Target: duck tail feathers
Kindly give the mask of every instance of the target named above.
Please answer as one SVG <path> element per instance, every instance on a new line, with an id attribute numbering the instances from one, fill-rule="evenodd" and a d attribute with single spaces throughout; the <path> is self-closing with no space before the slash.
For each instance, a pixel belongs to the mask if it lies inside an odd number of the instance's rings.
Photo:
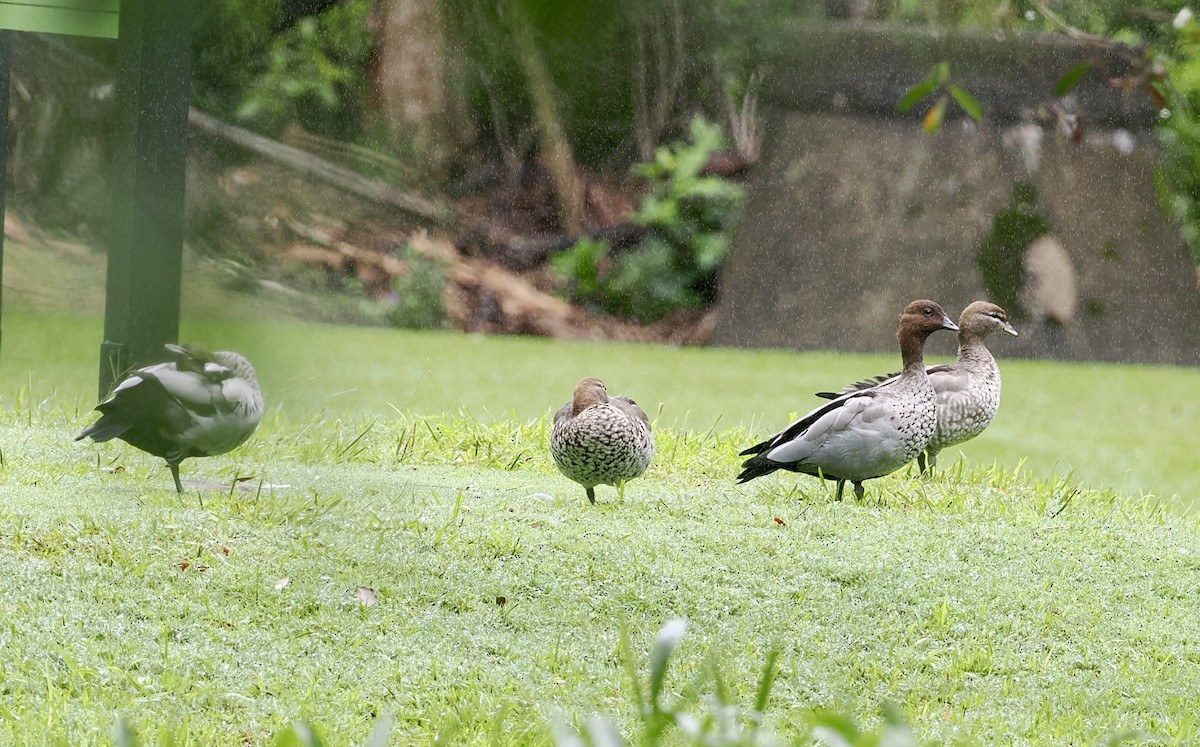
<path id="1" fill-rule="evenodd" d="M 74 439 L 78 441 L 89 437 L 96 443 L 105 442 L 118 437 L 125 433 L 132 427 L 131 423 L 118 420 L 106 416 L 101 418 L 83 431 Z"/>
<path id="2" fill-rule="evenodd" d="M 760 454 L 768 448 L 774 439 L 773 437 L 747 448 L 739 453 L 739 456 L 748 456 Z"/>
<path id="3" fill-rule="evenodd" d="M 747 460 L 742 465 L 743 469 L 737 478 L 737 483 L 740 484 L 774 472 L 780 469 L 780 465 L 760 455 Z"/>
<path id="4" fill-rule="evenodd" d="M 872 389 L 898 375 L 894 373 L 892 374 L 880 375 L 858 381 L 848 385 L 838 392 L 817 392 L 815 396 L 829 400 L 837 399 L 839 397 L 856 392 Z"/>

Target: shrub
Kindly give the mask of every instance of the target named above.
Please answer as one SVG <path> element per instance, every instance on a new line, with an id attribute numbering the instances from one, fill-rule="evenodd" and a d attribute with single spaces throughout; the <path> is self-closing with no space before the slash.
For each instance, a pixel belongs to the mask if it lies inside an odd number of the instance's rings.
<path id="1" fill-rule="evenodd" d="M 448 317 L 443 296 L 445 282 L 444 267 L 439 260 L 422 255 L 410 247 L 405 248 L 408 273 L 393 279 L 391 287 L 396 300 L 386 313 L 387 320 L 392 326 L 411 329 L 436 329 L 444 327 Z"/>
<path id="2" fill-rule="evenodd" d="M 742 187 L 719 176 L 701 173 L 713 152 L 724 142 L 719 128 L 698 117 L 691 124 L 691 143 L 679 143 L 659 148 L 653 162 L 637 166 L 634 171 L 650 181 L 650 190 L 635 215 L 635 221 L 649 229 L 647 237 L 634 248 L 613 255 L 607 242 L 586 237 L 551 260 L 556 272 L 568 285 L 568 295 L 576 300 L 595 303 L 607 312 L 647 322 L 656 320 L 679 310 L 707 305 L 716 299 L 716 275 L 728 252 L 730 230 L 745 195 Z"/>
<path id="3" fill-rule="evenodd" d="M 285 25 L 286 4 L 277 0 L 217 0 L 199 4 L 194 30 L 193 103 L 222 118 L 236 117 L 242 124 L 269 134 L 276 134 L 293 121 L 312 131 L 350 140 L 359 134 L 367 97 L 367 74 L 375 43 L 367 20 L 373 4 L 368 0 L 349 0 L 335 5 L 316 16 L 305 16 Z"/>
<path id="4" fill-rule="evenodd" d="M 1200 107 L 1200 22 L 1185 16 L 1178 25 L 1178 39 L 1174 48 L 1174 58 L 1169 70 L 1167 85 L 1162 87 L 1169 116 L 1163 119 L 1158 129 L 1158 138 L 1162 149 L 1158 176 L 1160 197 L 1167 211 L 1178 223 L 1194 264 L 1200 265 L 1200 116 L 1196 115 Z"/>

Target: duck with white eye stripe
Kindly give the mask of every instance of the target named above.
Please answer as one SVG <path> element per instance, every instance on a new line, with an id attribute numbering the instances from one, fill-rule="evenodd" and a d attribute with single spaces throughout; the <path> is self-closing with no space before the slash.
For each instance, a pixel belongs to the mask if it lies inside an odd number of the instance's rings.
<path id="1" fill-rule="evenodd" d="M 985 430 L 997 414 L 1001 395 L 1001 378 L 998 365 L 984 342 L 993 332 L 1001 331 L 1014 336 L 1018 335 L 1001 306 L 985 301 L 976 301 L 965 308 L 958 320 L 958 353 L 956 363 L 927 366 L 926 371 L 936 394 L 937 408 L 937 427 L 925 449 L 917 458 L 921 473 L 936 466 L 938 453 L 945 448 L 973 439 Z M 857 382 L 836 393 L 821 392 L 816 395 L 831 400 L 847 393 L 875 387 L 890 381 L 900 374 L 894 373 Z"/>
<path id="2" fill-rule="evenodd" d="M 904 368 L 896 379 L 869 389 L 844 394 L 800 418 L 778 434 L 741 452 L 752 456 L 744 462 L 737 482 L 742 483 L 782 469 L 837 481 L 837 499 L 841 500 L 845 482 L 851 482 L 857 499 L 864 496 L 863 482 L 895 471 L 916 457 L 926 446 L 936 428 L 935 396 L 923 363 L 923 347 L 928 336 L 940 329 L 958 330 L 937 303 L 925 299 L 909 303 L 900 317 L 897 331 Z"/>
<path id="3" fill-rule="evenodd" d="M 119 384 L 110 397 L 95 408 L 103 415 L 74 440 L 90 438 L 97 443 L 118 438 L 143 451 L 165 459 L 173 477 L 177 492 L 183 493 L 178 467 L 184 459 L 223 454 L 244 443 L 257 428 L 264 410 L 264 400 L 252 366 L 246 358 L 234 352 L 209 352 L 199 347 L 168 344 L 166 348 L 175 360 L 138 369 Z"/>

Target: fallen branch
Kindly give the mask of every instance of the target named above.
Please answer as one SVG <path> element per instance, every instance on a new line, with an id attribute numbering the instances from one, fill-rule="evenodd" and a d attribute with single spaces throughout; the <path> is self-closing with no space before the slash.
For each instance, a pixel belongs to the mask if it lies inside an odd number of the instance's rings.
<path id="1" fill-rule="evenodd" d="M 445 223 L 453 218 L 453 211 L 445 205 L 409 194 L 384 183 L 364 177 L 354 171 L 332 163 L 304 151 L 223 122 L 193 108 L 189 110 L 189 125 L 210 135 L 225 139 L 255 153 L 294 168 L 304 173 L 319 177 L 342 189 L 380 204 L 387 205 L 432 222 Z"/>

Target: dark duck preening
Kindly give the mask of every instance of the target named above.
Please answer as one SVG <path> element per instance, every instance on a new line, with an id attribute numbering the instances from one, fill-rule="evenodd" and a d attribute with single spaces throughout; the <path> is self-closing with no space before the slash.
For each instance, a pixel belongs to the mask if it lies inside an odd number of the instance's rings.
<path id="1" fill-rule="evenodd" d="M 240 354 L 225 351 L 210 353 L 198 347 L 186 347 L 170 344 L 165 346 L 175 360 L 138 369 L 117 386 L 110 397 L 95 408 L 102 416 L 78 436 L 76 440 L 90 438 L 99 443 L 118 438 L 141 450 L 166 460 L 178 492 L 183 493 L 178 467 L 185 458 L 221 455 L 244 443 L 258 426 L 264 409 L 264 401 L 252 365 Z"/>
<path id="2" fill-rule="evenodd" d="M 926 370 L 936 395 L 937 427 L 925 449 L 917 458 L 921 472 L 936 466 L 938 453 L 945 448 L 970 440 L 984 431 L 997 415 L 1001 393 L 1001 377 L 997 363 L 984 342 L 993 332 L 1002 331 L 1014 336 L 1019 334 L 1008 320 L 1005 310 L 996 304 L 977 300 L 964 309 L 958 320 L 958 351 L 956 363 L 927 366 Z M 837 393 L 821 392 L 817 396 L 831 400 L 850 392 L 872 388 L 887 383 L 900 374 L 894 373 L 857 382 Z"/>
<path id="3" fill-rule="evenodd" d="M 641 408 L 629 397 L 610 397 L 603 382 L 595 378 L 583 378 L 575 387 L 572 400 L 561 407 L 555 415 L 550 442 L 552 457 L 562 474 L 583 486 L 590 503 L 595 503 L 594 487 L 601 484 L 614 485 L 623 493 L 624 483 L 643 474 L 651 462 L 654 452 L 654 441 L 649 420 Z"/>
<path id="4" fill-rule="evenodd" d="M 928 336 L 940 329 L 958 330 L 937 303 L 925 299 L 909 303 L 900 317 L 897 334 L 903 359 L 903 371 L 894 380 L 879 386 L 842 395 L 802 417 L 776 435 L 743 451 L 741 455 L 754 455 L 745 461 L 737 482 L 742 483 L 782 469 L 837 481 L 837 500 L 841 499 L 846 481 L 852 482 L 856 497 L 861 499 L 864 492 L 861 482 L 889 474 L 915 458 L 926 446 L 936 427 L 936 409 L 933 389 L 923 363 L 923 347 Z"/>

